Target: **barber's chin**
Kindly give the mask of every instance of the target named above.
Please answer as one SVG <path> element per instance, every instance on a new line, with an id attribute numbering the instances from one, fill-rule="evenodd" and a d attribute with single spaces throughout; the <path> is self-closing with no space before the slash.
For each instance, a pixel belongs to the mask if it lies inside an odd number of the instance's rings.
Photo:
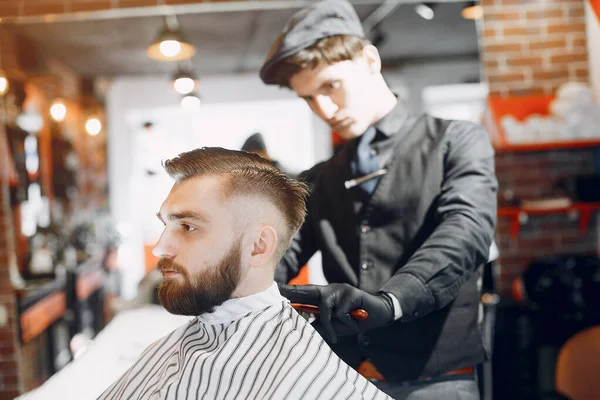
<path id="1" fill-rule="evenodd" d="M 359 136 L 363 133 L 363 130 L 359 129 L 358 125 L 356 124 L 350 124 L 350 125 L 344 128 L 345 129 L 335 130 L 336 133 L 344 139 L 346 140 L 350 140 L 355 138 Z"/>

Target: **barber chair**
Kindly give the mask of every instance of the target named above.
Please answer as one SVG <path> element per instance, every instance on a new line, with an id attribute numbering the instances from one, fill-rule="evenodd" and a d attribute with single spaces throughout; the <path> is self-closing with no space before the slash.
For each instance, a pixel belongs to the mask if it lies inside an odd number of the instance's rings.
<path id="1" fill-rule="evenodd" d="M 598 374 L 600 370 L 600 326 L 596 326 L 580 332 L 569 339 L 561 348 L 558 356 L 555 373 L 556 377 L 555 381 L 556 391 L 572 400 L 577 400 L 600 399 L 600 380 Z"/>
<path id="2" fill-rule="evenodd" d="M 532 368 L 536 375 L 536 396 L 543 399 L 564 398 L 560 396 L 576 393 L 574 381 L 580 383 L 571 374 L 568 368 L 579 368 L 580 364 L 589 360 L 579 357 L 584 346 L 579 343 L 587 343 L 590 347 L 589 353 L 593 353 L 593 339 L 587 339 L 589 335 L 580 340 L 578 334 L 600 324 L 600 259 L 597 255 L 560 255 L 534 260 L 515 283 L 513 292 L 519 297 L 529 316 L 532 339 L 531 351 L 532 359 Z M 565 389 L 559 393 L 559 382 Z M 581 377 L 587 376 L 582 372 Z M 578 360 L 576 362 L 564 360 Z M 598 335 L 593 336 L 598 340 Z"/>

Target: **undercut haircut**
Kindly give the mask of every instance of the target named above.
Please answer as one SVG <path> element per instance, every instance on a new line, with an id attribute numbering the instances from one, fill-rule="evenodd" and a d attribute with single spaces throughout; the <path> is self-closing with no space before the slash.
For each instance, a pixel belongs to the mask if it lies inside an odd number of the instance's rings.
<path id="1" fill-rule="evenodd" d="M 220 178 L 223 186 L 223 193 L 226 199 L 237 196 L 255 196 L 265 199 L 281 212 L 285 220 L 286 232 L 277 232 L 280 237 L 277 253 L 277 262 L 281 258 L 289 246 L 293 237 L 299 229 L 304 221 L 306 214 L 306 199 L 308 191 L 307 185 L 287 176 L 269 161 L 253 153 L 226 149 L 218 147 L 202 147 L 179 155 L 163 162 L 163 167 L 170 177 L 179 182 L 192 178 L 210 175 Z"/>

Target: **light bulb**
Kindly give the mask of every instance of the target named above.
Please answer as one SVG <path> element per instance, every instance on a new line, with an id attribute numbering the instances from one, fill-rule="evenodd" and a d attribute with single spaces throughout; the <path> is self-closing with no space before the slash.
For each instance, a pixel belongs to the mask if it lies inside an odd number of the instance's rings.
<path id="1" fill-rule="evenodd" d="M 34 136 L 30 135 L 29 135 L 25 138 L 24 145 L 25 152 L 27 155 L 36 154 L 37 152 L 37 140 Z"/>
<path id="2" fill-rule="evenodd" d="M 35 174 L 39 169 L 39 157 L 37 156 L 28 155 L 25 157 L 26 171 L 30 174 Z"/>
<path id="3" fill-rule="evenodd" d="M 0 75 L 0 95 L 4 95 L 8 90 L 9 85 L 6 77 Z"/>
<path id="4" fill-rule="evenodd" d="M 177 78 L 174 82 L 174 87 L 177 92 L 181 94 L 188 94 L 192 92 L 194 90 L 195 86 L 195 82 L 192 78 L 188 77 L 179 77 L 181 78 Z"/>
<path id="5" fill-rule="evenodd" d="M 434 13 L 433 9 L 429 6 L 424 4 L 419 4 L 415 6 L 415 9 L 416 13 L 426 20 L 430 20 L 434 18 Z"/>
<path id="6" fill-rule="evenodd" d="M 467 7 L 462 10 L 461 15 L 466 19 L 472 20 L 481 19 L 483 16 L 483 8 L 479 5 L 475 5 L 473 6 Z"/>
<path id="7" fill-rule="evenodd" d="M 200 98 L 194 95 L 188 95 L 184 97 L 183 97 L 181 101 L 181 105 L 184 110 L 190 111 L 195 110 L 199 108 L 201 104 L 201 102 Z"/>
<path id="8" fill-rule="evenodd" d="M 65 119 L 66 113 L 66 107 L 62 100 L 56 100 L 52 105 L 50 109 L 50 112 L 53 119 L 57 121 L 62 121 Z"/>
<path id="9" fill-rule="evenodd" d="M 43 117 L 39 114 L 34 106 L 30 106 L 25 108 L 24 112 L 18 116 L 17 115 L 16 121 L 17 125 L 23 130 L 31 134 L 36 134 L 43 128 L 44 122 Z"/>
<path id="10" fill-rule="evenodd" d="M 95 136 L 99 134 L 102 128 L 102 125 L 99 119 L 95 118 L 89 118 L 86 122 L 85 126 L 86 132 L 92 136 Z"/>
<path id="11" fill-rule="evenodd" d="M 181 49 L 181 45 L 179 41 L 173 40 L 165 40 L 160 43 L 160 47 L 159 47 L 162 54 L 166 57 L 174 57 L 179 53 Z"/>

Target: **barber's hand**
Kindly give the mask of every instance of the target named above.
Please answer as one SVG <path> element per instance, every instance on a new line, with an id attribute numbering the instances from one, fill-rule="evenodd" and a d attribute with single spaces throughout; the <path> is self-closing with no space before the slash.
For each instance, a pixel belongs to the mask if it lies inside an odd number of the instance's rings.
<path id="1" fill-rule="evenodd" d="M 347 284 L 331 284 L 323 286 L 317 285 L 289 285 L 279 284 L 279 289 L 282 295 L 287 298 L 293 303 L 299 303 L 319 306 L 321 328 L 316 321 L 314 325 L 318 331 L 325 334 L 326 338 L 334 344 L 337 340 L 337 336 L 356 334 L 384 326 L 394 321 L 394 312 L 392 300 L 385 295 L 373 295 Z M 361 321 L 352 318 L 350 312 L 359 308 L 368 311 L 368 319 Z"/>

